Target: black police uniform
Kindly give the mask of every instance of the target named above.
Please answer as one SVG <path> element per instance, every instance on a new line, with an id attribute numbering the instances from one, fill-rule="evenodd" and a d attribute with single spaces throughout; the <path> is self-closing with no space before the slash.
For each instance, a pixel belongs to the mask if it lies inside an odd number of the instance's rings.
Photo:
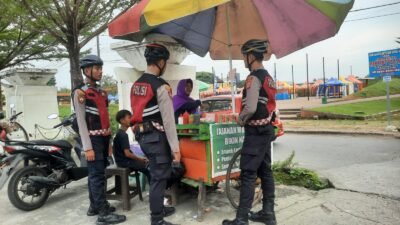
<path id="1" fill-rule="evenodd" d="M 274 136 L 274 129 L 270 122 L 270 118 L 275 107 L 275 97 L 276 91 L 274 83 L 271 77 L 266 70 L 261 69 L 252 72 L 249 76 L 246 82 L 246 87 L 243 92 L 243 108 L 248 104 L 254 104 L 257 100 L 257 107 L 255 113 L 248 118 L 246 118 L 245 135 L 240 162 L 241 174 L 241 179 L 240 202 L 237 217 L 247 220 L 247 216 L 251 208 L 254 196 L 255 186 L 255 182 L 258 176 L 261 180 L 263 195 L 263 203 L 274 202 L 274 196 L 275 189 L 273 175 L 271 167 L 271 141 Z M 258 99 L 252 99 L 248 98 L 247 93 L 252 88 L 259 88 Z"/>
<path id="2" fill-rule="evenodd" d="M 109 119 L 107 93 L 99 88 L 93 87 L 86 85 L 74 91 L 74 106 L 77 118 L 78 127 L 84 150 L 94 149 L 95 155 L 95 161 L 87 161 L 88 173 L 88 182 L 90 205 L 90 210 L 99 214 L 102 215 L 108 214 L 108 208 L 109 206 L 106 200 L 106 195 L 105 184 L 106 180 L 105 175 L 105 169 L 107 166 L 108 160 L 107 160 L 111 134 Z"/>
<path id="3" fill-rule="evenodd" d="M 132 124 L 134 125 L 135 137 L 149 161 L 150 172 L 151 176 L 150 187 L 150 205 L 152 224 L 156 224 L 158 222 L 163 220 L 163 216 L 164 208 L 163 203 L 164 193 L 166 188 L 167 182 L 171 175 L 172 163 L 172 157 L 170 144 L 164 126 L 161 110 L 161 106 L 159 102 L 158 90 L 164 86 L 169 87 L 168 83 L 162 79 L 154 75 L 145 73 L 134 84 L 131 91 L 131 103 L 133 115 L 132 120 Z M 171 110 L 171 120 L 174 125 L 173 110 Z"/>

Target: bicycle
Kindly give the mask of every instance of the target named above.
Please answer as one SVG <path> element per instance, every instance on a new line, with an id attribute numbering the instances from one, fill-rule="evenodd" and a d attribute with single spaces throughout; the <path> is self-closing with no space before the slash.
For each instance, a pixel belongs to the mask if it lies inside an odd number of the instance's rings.
<path id="1" fill-rule="evenodd" d="M 239 205 L 240 193 L 241 182 L 240 177 L 240 161 L 241 151 L 243 150 L 238 150 L 233 156 L 231 160 L 227 169 L 227 172 L 225 184 L 226 188 L 226 192 L 228 199 L 233 207 L 237 209 Z M 261 181 L 258 177 L 256 180 L 255 191 L 255 193 L 252 206 L 253 207 L 259 203 L 260 202 L 261 202 L 263 196 L 261 186 Z"/>
<path id="2" fill-rule="evenodd" d="M 13 115 L 6 121 L 1 121 L 0 124 L 0 129 L 3 130 L 3 129 L 7 130 L 6 134 L 7 132 L 6 138 L 7 140 L 20 141 L 29 141 L 29 136 L 27 132 L 23 126 L 20 123 L 16 122 L 17 118 L 23 113 L 21 112 L 18 113 Z M 4 119 L 5 117 L 3 113 L 0 113 L 3 115 L 0 115 L 0 119 Z"/>

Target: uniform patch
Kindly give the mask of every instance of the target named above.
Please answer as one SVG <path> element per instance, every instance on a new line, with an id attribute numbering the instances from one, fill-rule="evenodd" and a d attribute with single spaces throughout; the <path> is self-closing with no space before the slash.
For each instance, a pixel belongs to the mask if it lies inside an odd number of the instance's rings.
<path id="1" fill-rule="evenodd" d="M 78 101 L 81 105 L 82 104 L 85 102 L 85 93 L 82 91 L 78 91 Z"/>
<path id="2" fill-rule="evenodd" d="M 165 85 L 165 87 L 170 97 L 172 97 L 172 89 L 169 85 Z"/>
<path id="3" fill-rule="evenodd" d="M 254 77 L 250 76 L 246 79 L 246 84 L 245 85 L 246 89 L 247 89 L 251 88 L 253 81 Z"/>
<path id="4" fill-rule="evenodd" d="M 276 89 L 276 85 L 274 81 L 274 80 L 269 78 L 268 80 L 268 84 L 270 88 L 272 88 Z"/>

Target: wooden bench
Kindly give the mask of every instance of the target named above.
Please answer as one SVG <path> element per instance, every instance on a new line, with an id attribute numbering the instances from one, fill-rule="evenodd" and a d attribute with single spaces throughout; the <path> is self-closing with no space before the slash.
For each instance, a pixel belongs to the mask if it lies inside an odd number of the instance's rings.
<path id="1" fill-rule="evenodd" d="M 139 199 L 143 202 L 142 190 L 141 192 L 140 176 L 139 172 L 135 171 L 131 172 L 129 168 L 121 168 L 118 167 L 114 168 L 107 168 L 105 172 L 107 179 L 112 178 L 110 177 L 115 177 L 115 186 L 110 189 L 106 191 L 106 200 L 115 200 L 122 201 L 123 205 L 123 210 L 126 211 L 130 210 L 131 208 L 130 200 L 139 194 Z M 136 179 L 136 186 L 129 186 L 129 176 L 134 176 Z"/>

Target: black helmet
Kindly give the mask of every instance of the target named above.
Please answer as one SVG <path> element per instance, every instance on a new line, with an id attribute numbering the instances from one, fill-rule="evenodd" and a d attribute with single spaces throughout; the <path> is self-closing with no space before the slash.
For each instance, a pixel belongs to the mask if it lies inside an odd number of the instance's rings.
<path id="1" fill-rule="evenodd" d="M 101 58 L 95 55 L 87 55 L 80 59 L 80 63 L 79 61 L 80 67 L 81 69 L 92 66 L 96 65 L 101 66 L 103 65 L 103 62 Z"/>
<path id="2" fill-rule="evenodd" d="M 153 63 L 158 61 L 162 59 L 167 60 L 169 59 L 170 54 L 168 50 L 165 46 L 159 44 L 153 43 L 154 44 L 150 44 L 146 45 L 146 49 L 144 55 L 148 64 L 149 62 Z"/>
<path id="3" fill-rule="evenodd" d="M 253 39 L 248 41 L 242 46 L 241 50 L 242 54 L 243 54 L 255 53 L 259 55 L 261 54 L 262 55 L 268 52 L 268 41 L 264 40 Z"/>

